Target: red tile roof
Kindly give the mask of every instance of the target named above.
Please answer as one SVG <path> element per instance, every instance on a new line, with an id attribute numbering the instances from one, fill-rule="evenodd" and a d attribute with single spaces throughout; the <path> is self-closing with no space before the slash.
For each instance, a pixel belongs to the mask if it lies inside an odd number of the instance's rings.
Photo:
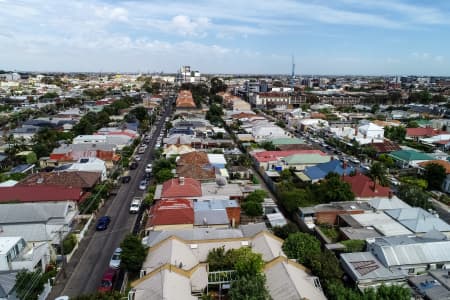
<path id="1" fill-rule="evenodd" d="M 354 176 L 343 176 L 343 180 L 351 185 L 351 188 L 356 197 L 366 198 L 377 197 L 388 197 L 392 191 L 389 187 L 384 187 L 379 184 L 375 186 L 374 182 L 368 177 L 360 173 L 359 173 Z"/>
<path id="2" fill-rule="evenodd" d="M 259 162 L 266 162 L 275 161 L 278 159 L 288 156 L 298 154 L 315 154 L 326 155 L 326 153 L 325 153 L 320 150 L 288 150 L 284 151 L 266 151 L 256 152 L 252 153 L 252 156 Z"/>
<path id="3" fill-rule="evenodd" d="M 19 202 L 36 202 L 59 201 L 66 201 L 68 200 L 73 201 L 80 202 L 84 201 L 88 193 L 83 193 L 82 188 L 71 188 L 59 186 L 51 185 L 44 185 L 42 186 L 22 186 L 4 187 L 0 188 L 0 203 Z"/>
<path id="4" fill-rule="evenodd" d="M 176 102 L 176 107 L 179 108 L 194 108 L 196 107 L 195 103 L 193 99 L 192 93 L 188 90 L 181 90 L 178 95 Z"/>
<path id="5" fill-rule="evenodd" d="M 185 165 L 178 165 L 176 171 L 179 177 L 185 177 L 189 176 L 191 178 L 201 181 L 208 181 L 215 180 L 216 176 L 214 167 L 210 165 L 187 164 Z"/>
<path id="6" fill-rule="evenodd" d="M 406 128 L 406 136 L 411 137 L 430 137 L 439 134 L 439 131 L 436 130 L 430 127 L 425 127 L 427 128 Z"/>
<path id="7" fill-rule="evenodd" d="M 200 197 L 202 194 L 201 186 L 200 182 L 192 178 L 184 178 L 184 180 L 180 177 L 181 178 L 176 178 L 168 180 L 164 182 L 162 187 L 161 198 L 181 198 Z"/>
<path id="8" fill-rule="evenodd" d="M 400 146 L 394 142 L 385 140 L 384 142 L 378 143 L 371 143 L 370 146 L 372 146 L 377 152 L 378 153 L 384 153 L 396 151 L 401 150 Z"/>
<path id="9" fill-rule="evenodd" d="M 68 187 L 75 187 L 87 189 L 93 188 L 96 184 L 100 181 L 101 173 L 95 172 L 77 171 L 72 172 L 41 172 L 32 174 L 28 176 L 21 181 L 16 185 L 21 186 L 40 186 L 52 185 Z"/>
<path id="10" fill-rule="evenodd" d="M 147 223 L 147 227 L 162 225 L 189 224 L 194 224 L 194 210 L 193 205 L 191 200 L 185 199 L 173 199 L 169 200 L 161 200 L 152 206 L 149 213 L 149 217 Z"/>
<path id="11" fill-rule="evenodd" d="M 177 161 L 177 165 L 193 165 L 191 164 L 199 165 L 208 164 L 209 162 L 208 156 L 206 152 L 194 151 L 195 152 L 191 152 L 180 155 L 179 159 Z"/>

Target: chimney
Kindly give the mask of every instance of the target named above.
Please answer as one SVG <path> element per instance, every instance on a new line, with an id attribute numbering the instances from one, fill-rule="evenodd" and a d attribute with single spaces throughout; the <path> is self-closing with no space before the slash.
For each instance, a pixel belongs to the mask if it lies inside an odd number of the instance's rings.
<path id="1" fill-rule="evenodd" d="M 183 177 L 179 177 L 179 183 L 180 185 L 184 185 L 185 182 L 185 178 Z"/>
<path id="2" fill-rule="evenodd" d="M 391 199 L 392 199 L 393 195 L 393 193 L 391 189 L 388 194 L 388 198 Z"/>

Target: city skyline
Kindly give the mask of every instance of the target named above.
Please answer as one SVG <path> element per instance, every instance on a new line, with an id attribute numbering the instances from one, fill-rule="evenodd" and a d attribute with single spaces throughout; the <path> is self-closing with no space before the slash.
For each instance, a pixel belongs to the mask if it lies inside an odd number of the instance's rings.
<path id="1" fill-rule="evenodd" d="M 182 65 L 190 65 L 196 70 L 206 73 L 290 74 L 291 68 L 291 56 L 295 54 L 296 74 L 309 74 L 406 75 L 410 74 L 446 76 L 450 75 L 450 58 L 446 56 L 450 43 L 445 37 L 450 25 L 450 3 L 439 1 L 428 3 L 424 1 L 373 1 L 339 0 L 331 4 L 327 1 L 294 1 L 286 0 L 266 2 L 258 1 L 198 1 L 194 3 L 154 1 L 114 1 L 110 0 L 82 1 L 63 3 L 59 1 L 22 1 L 0 0 L 0 69 L 37 71 L 144 72 L 174 72 Z"/>

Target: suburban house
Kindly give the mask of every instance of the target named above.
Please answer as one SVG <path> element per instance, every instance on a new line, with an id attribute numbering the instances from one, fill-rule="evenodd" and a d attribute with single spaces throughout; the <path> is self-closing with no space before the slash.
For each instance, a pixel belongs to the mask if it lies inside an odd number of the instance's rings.
<path id="1" fill-rule="evenodd" d="M 383 142 L 376 142 L 368 144 L 370 146 L 376 151 L 377 155 L 383 154 L 387 154 L 392 152 L 395 151 L 401 150 L 400 146 L 397 144 L 393 142 L 388 140 L 384 140 Z"/>
<path id="2" fill-rule="evenodd" d="M 22 180 L 17 184 L 20 186 L 26 186 L 49 185 L 63 186 L 70 187 L 75 187 L 83 189 L 83 191 L 88 192 L 92 190 L 101 180 L 101 173 L 96 172 L 78 171 L 71 172 L 41 172 L 32 174 L 28 176 Z"/>
<path id="3" fill-rule="evenodd" d="M 400 151 L 395 151 L 390 153 L 389 156 L 393 158 L 397 165 L 402 168 L 414 167 L 418 167 L 419 163 L 435 159 L 433 157 L 425 153 L 414 150 L 398 150 Z"/>
<path id="4" fill-rule="evenodd" d="M 63 230 L 68 232 L 74 222 L 74 218 L 78 215 L 78 211 L 76 207 L 76 203 L 72 201 L 64 201 L 60 202 L 28 203 L 20 203 L 0 204 L 0 237 L 19 236 L 23 238 L 26 242 L 33 243 L 46 242 L 52 245 L 59 245 L 59 237 L 56 231 Z"/>
<path id="5" fill-rule="evenodd" d="M 422 138 L 427 138 L 432 137 L 439 134 L 440 131 L 435 129 L 431 127 L 419 127 L 417 128 L 406 128 L 406 138 L 412 139 L 414 140 L 418 140 Z"/>
<path id="6" fill-rule="evenodd" d="M 420 237 L 408 236 L 396 236 L 375 238 L 374 242 L 368 244 L 368 252 L 372 253 L 385 267 L 391 270 L 399 270 L 407 272 L 409 274 L 416 274 L 431 269 L 437 269 L 448 268 L 450 261 L 450 240 L 446 239 L 444 235 L 435 233 Z"/>
<path id="7" fill-rule="evenodd" d="M 71 201 L 75 203 L 82 203 L 91 193 L 85 193 L 81 188 L 71 187 L 43 185 L 31 186 L 17 186 L 0 188 L 0 205 L 4 203 L 18 203 L 41 202 L 60 202 Z"/>
<path id="8" fill-rule="evenodd" d="M 273 300 L 284 300 L 288 294 L 293 299 L 326 299 L 321 288 L 318 278 L 310 275 L 303 266 L 287 259 L 282 250 L 282 240 L 261 228 L 258 224 L 253 224 L 252 228 L 245 229 L 235 229 L 197 228 L 184 230 L 162 231 L 153 231 L 143 242 L 150 247 L 146 260 L 143 264 L 141 272 L 141 278 L 131 283 L 132 287 L 130 295 L 134 300 L 148 299 L 149 295 L 163 297 L 168 300 L 187 299 L 194 299 L 218 276 L 218 272 L 208 272 L 207 257 L 210 250 L 222 247 L 226 250 L 244 247 L 250 247 L 252 251 L 262 254 L 263 259 L 266 263 L 264 272 L 267 277 L 267 288 Z M 233 276 L 231 271 L 225 275 Z M 177 288 L 173 288 L 175 283 Z"/>
<path id="9" fill-rule="evenodd" d="M 165 181 L 162 185 L 157 185 L 155 192 L 154 198 L 155 200 L 164 199 L 184 198 L 189 199 L 194 199 L 198 198 L 202 196 L 202 192 L 201 183 L 193 178 L 188 178 L 181 177 L 175 178 Z"/>
<path id="10" fill-rule="evenodd" d="M 353 192 L 357 200 L 368 200 L 374 198 L 387 198 L 393 196 L 393 192 L 389 187 L 385 187 L 375 182 L 367 176 L 360 173 L 358 173 L 353 176 L 343 176 L 343 180 L 351 185 L 352 192 Z"/>
<path id="11" fill-rule="evenodd" d="M 383 211 L 392 218 L 397 221 L 405 227 L 412 232 L 417 235 L 421 235 L 433 230 L 441 232 L 446 235 L 450 237 L 450 225 L 448 224 L 437 216 L 421 208 L 417 207 L 412 207 L 408 208 L 402 208 L 387 210 Z"/>
<path id="12" fill-rule="evenodd" d="M 37 269 L 45 270 L 46 266 L 50 263 L 50 253 L 48 243 L 27 243 L 22 237 L 14 236 L 10 236 L 6 237 L 0 236 L 0 272 L 9 271 L 19 271 L 24 269 L 28 271 L 33 271 Z"/>
<path id="13" fill-rule="evenodd" d="M 180 90 L 177 97 L 176 102 L 176 108 L 179 109 L 195 109 L 196 107 L 191 91 L 187 90 Z"/>
<path id="14" fill-rule="evenodd" d="M 50 160 L 56 162 L 56 165 L 66 162 L 74 162 L 84 158 L 97 158 L 103 160 L 107 163 L 108 168 L 112 167 L 113 163 L 119 160 L 120 156 L 114 153 L 117 149 L 115 145 L 103 143 L 98 144 L 92 143 L 82 143 L 80 144 L 64 144 L 59 147 L 54 149 L 50 156 Z"/>
<path id="15" fill-rule="evenodd" d="M 267 170 L 276 169 L 277 165 L 281 171 L 283 163 L 283 158 L 290 156 L 298 154 L 316 154 L 328 157 L 325 153 L 319 150 L 293 150 L 279 151 L 275 151 L 255 150 L 250 153 L 251 157 L 252 157 L 257 168 Z"/>
<path id="16" fill-rule="evenodd" d="M 323 179 L 330 173 L 336 173 L 340 175 L 347 175 L 351 174 L 354 170 L 353 166 L 348 165 L 344 162 L 335 159 L 328 162 L 319 164 L 314 166 L 306 167 L 303 172 L 304 176 L 301 177 L 302 180 L 310 181 L 313 183 L 317 182 Z"/>
<path id="17" fill-rule="evenodd" d="M 260 142 L 271 139 L 275 138 L 279 138 L 288 137 L 291 135 L 282 128 L 274 124 L 268 123 L 269 122 L 265 122 L 263 123 L 253 125 L 250 132 L 254 138 L 255 142 Z"/>
<path id="18" fill-rule="evenodd" d="M 72 144 L 93 144 L 97 145 L 104 144 L 109 144 L 114 146 L 117 150 L 121 150 L 123 147 L 128 146 L 132 144 L 134 138 L 130 135 L 126 134 L 120 134 L 120 132 L 112 132 L 108 132 L 104 134 L 86 135 L 81 135 L 74 138 Z"/>
<path id="19" fill-rule="evenodd" d="M 172 199 L 168 200 L 158 200 L 150 209 L 146 229 L 147 235 L 150 230 L 167 230 L 184 229 L 193 228 L 194 224 L 194 210 L 192 201 L 187 199 Z"/>
<path id="20" fill-rule="evenodd" d="M 341 265 L 346 273 L 355 283 L 358 289 L 362 291 L 367 288 L 375 288 L 382 284 L 389 285 L 395 284 L 402 285 L 406 284 L 407 273 L 395 269 L 391 270 L 383 265 L 371 252 L 354 252 L 352 253 L 343 253 L 340 257 Z"/>

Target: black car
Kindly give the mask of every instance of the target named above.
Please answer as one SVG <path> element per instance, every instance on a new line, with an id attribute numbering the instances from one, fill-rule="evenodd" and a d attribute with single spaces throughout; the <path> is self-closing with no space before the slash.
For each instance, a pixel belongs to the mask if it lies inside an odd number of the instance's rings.
<path id="1" fill-rule="evenodd" d="M 151 178 L 151 173 L 144 173 L 143 178 L 143 180 L 145 180 L 149 181 Z"/>
<path id="2" fill-rule="evenodd" d="M 106 230 L 111 220 L 112 219 L 108 216 L 103 216 L 99 218 L 97 222 L 96 229 L 97 231 L 101 231 Z"/>
<path id="3" fill-rule="evenodd" d="M 129 166 L 130 170 L 132 170 L 137 169 L 138 165 L 139 164 L 135 161 L 134 161 L 132 162 L 131 162 Z"/>
<path id="4" fill-rule="evenodd" d="M 131 176 L 122 176 L 121 180 L 123 184 L 124 183 L 129 183 L 131 179 Z"/>

